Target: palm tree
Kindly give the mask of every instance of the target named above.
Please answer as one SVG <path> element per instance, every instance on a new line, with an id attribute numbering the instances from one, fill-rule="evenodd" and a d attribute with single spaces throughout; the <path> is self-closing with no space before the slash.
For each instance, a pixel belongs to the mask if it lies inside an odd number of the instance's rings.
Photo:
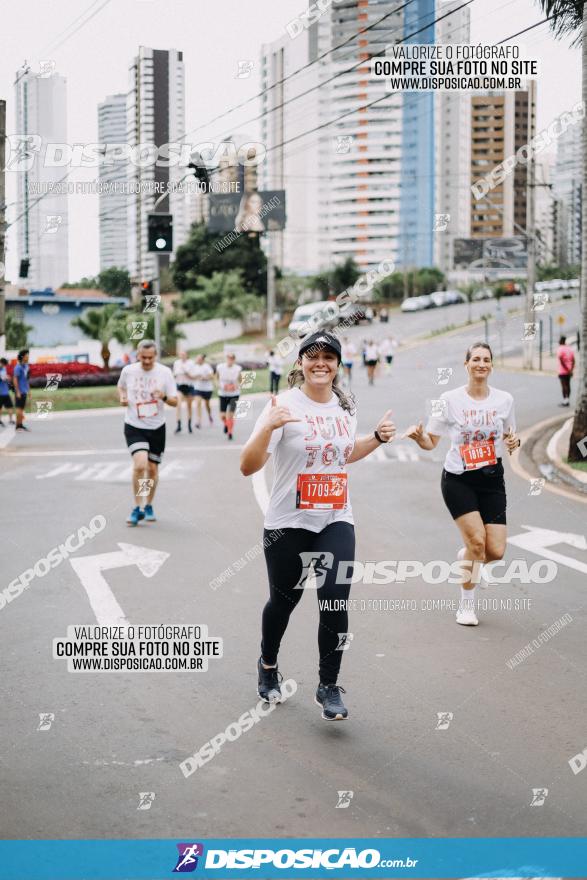
<path id="1" fill-rule="evenodd" d="M 587 122 L 584 116 L 582 135 L 582 159 L 583 163 L 582 184 L 583 199 L 582 204 L 582 263 L 580 296 L 581 310 L 581 359 L 578 378 L 580 384 L 568 454 L 568 460 L 572 462 L 584 460 L 578 445 L 587 435 L 587 354 L 586 350 L 587 340 Z M 573 35 L 575 45 L 582 43 L 582 94 L 584 107 L 587 102 L 587 4 L 582 0 L 538 0 L 541 9 L 548 16 L 552 16 L 550 25 L 553 32 L 557 37 Z"/>
<path id="2" fill-rule="evenodd" d="M 113 338 L 122 343 L 128 341 L 129 337 L 125 322 L 125 314 L 117 304 L 110 303 L 100 307 L 87 309 L 82 315 L 72 320 L 71 324 L 79 328 L 89 338 L 101 342 L 101 355 L 103 359 L 105 369 L 109 368 L 110 351 L 109 344 Z"/>

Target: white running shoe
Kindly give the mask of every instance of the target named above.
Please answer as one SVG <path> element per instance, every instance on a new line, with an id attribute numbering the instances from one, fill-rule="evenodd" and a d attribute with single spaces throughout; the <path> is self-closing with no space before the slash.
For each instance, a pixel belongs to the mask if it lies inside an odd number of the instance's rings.
<path id="1" fill-rule="evenodd" d="M 477 626 L 479 622 L 477 617 L 473 608 L 464 607 L 458 609 L 456 616 L 456 623 L 467 626 Z"/>

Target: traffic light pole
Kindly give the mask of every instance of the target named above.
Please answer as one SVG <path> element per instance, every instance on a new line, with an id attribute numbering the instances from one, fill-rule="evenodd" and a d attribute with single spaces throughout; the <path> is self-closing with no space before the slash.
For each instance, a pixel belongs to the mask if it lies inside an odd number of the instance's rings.
<path id="1" fill-rule="evenodd" d="M 161 282 L 161 265 L 160 254 L 156 254 L 156 259 L 157 269 L 154 281 L 155 293 L 156 297 L 155 301 L 156 307 L 154 313 L 154 321 L 155 341 L 159 358 L 161 357 L 161 331 L 160 310 L 161 298 L 160 300 Z"/>

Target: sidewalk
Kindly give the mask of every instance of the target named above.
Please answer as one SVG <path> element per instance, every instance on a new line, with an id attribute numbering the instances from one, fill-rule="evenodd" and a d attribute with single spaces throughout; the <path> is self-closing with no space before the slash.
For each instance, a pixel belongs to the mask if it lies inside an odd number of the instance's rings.
<path id="1" fill-rule="evenodd" d="M 572 467 L 566 463 L 573 420 L 573 416 L 565 419 L 562 425 L 552 436 L 546 449 L 547 456 L 556 474 L 565 482 L 575 488 L 578 492 L 587 494 L 587 471 Z M 587 464 L 587 455 L 584 460 Z"/>
<path id="2" fill-rule="evenodd" d="M 512 460 L 512 466 L 519 476 L 529 481 L 544 479 L 546 487 L 556 494 L 562 494 L 587 504 L 587 469 L 572 468 L 566 461 L 573 418 L 568 411 L 529 427 L 521 434 L 522 445 L 518 453 Z M 587 455 L 584 460 L 587 466 Z"/>

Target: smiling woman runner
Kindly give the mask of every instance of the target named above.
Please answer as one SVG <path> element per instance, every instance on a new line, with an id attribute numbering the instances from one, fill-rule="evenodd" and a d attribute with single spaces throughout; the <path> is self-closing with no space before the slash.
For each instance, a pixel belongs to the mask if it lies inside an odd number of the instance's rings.
<path id="1" fill-rule="evenodd" d="M 315 562 L 315 573 L 319 607 L 319 683 L 315 696 L 325 720 L 342 720 L 348 717 L 337 682 L 348 625 L 347 604 L 351 585 L 337 582 L 338 562 L 354 562 L 355 540 L 352 511 L 348 494 L 346 465 L 366 457 L 380 445 L 394 439 L 395 428 L 387 411 L 371 435 L 357 438 L 354 399 L 342 392 L 338 384 L 338 373 L 341 360 L 341 346 L 335 335 L 319 332 L 306 338 L 300 346 L 298 359 L 288 378 L 289 389 L 270 401 L 263 410 L 241 455 L 241 471 L 246 477 L 262 469 L 274 453 L 274 479 L 265 520 L 264 540 L 270 596 L 263 612 L 261 654 L 258 663 L 258 695 L 267 702 L 279 702 L 281 698 L 277 660 L 279 648 L 291 614 L 301 597 L 311 564 Z M 272 530 L 280 530 L 278 538 Z"/>
<path id="2" fill-rule="evenodd" d="M 443 393 L 424 431 L 422 423 L 410 427 L 403 436 L 412 438 L 423 450 L 434 450 L 442 436 L 449 435 L 450 447 L 445 460 L 441 481 L 442 496 L 461 533 L 465 546 L 458 552 L 458 558 L 471 562 L 470 578 L 461 586 L 461 598 L 455 620 L 462 625 L 478 625 L 475 609 L 475 590 L 476 572 L 482 563 L 503 559 L 507 537 L 506 522 L 506 495 L 502 457 L 505 446 L 510 455 L 519 447 L 520 441 L 515 434 L 514 400 L 511 394 L 489 386 L 488 379 L 493 367 L 493 358 L 490 346 L 484 342 L 477 342 L 468 349 L 464 360 L 469 379 L 467 385 Z"/>

